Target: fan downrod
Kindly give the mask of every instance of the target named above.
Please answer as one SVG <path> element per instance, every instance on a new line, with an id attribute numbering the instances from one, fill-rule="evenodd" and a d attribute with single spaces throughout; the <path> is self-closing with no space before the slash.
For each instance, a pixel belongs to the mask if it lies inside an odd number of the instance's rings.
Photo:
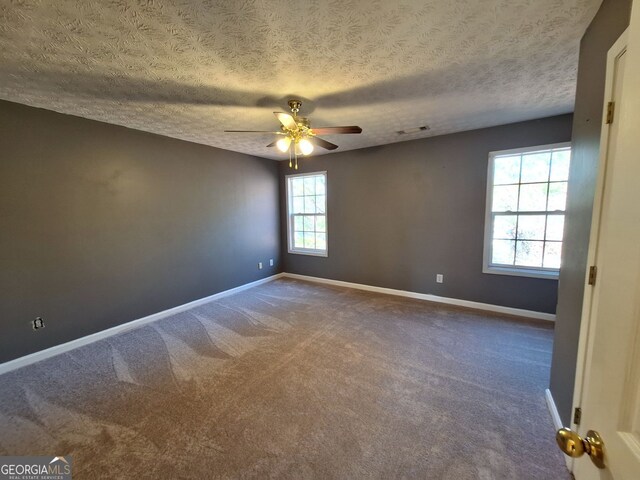
<path id="1" fill-rule="evenodd" d="M 299 100 L 295 99 L 288 100 L 288 104 L 295 117 L 299 111 L 302 104 L 303 103 Z"/>

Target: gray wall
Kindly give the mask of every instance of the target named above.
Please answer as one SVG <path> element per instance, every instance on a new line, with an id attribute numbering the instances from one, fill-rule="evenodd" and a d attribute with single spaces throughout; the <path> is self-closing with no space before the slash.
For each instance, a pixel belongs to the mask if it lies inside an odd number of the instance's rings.
<path id="1" fill-rule="evenodd" d="M 559 284 L 559 297 L 551 373 L 550 388 L 560 415 L 565 425 L 570 425 L 572 401 L 576 368 L 577 353 L 591 219 L 597 171 L 606 67 L 606 56 L 609 49 L 629 24 L 631 0 L 605 0 L 581 41 L 573 130 L 573 150 L 569 184 L 564 238 L 563 263 Z"/>
<path id="2" fill-rule="evenodd" d="M 300 172 L 328 171 L 328 258 L 291 254 L 287 253 L 286 228 L 285 174 L 293 173 L 283 161 L 280 169 L 283 269 L 288 272 L 437 295 L 544 312 L 555 312 L 557 299 L 557 281 L 482 273 L 483 244 L 488 153 L 492 151 L 569 141 L 571 137 L 571 114 L 544 119 L 478 130 L 305 159 L 300 162 Z M 436 273 L 444 273 L 444 284 L 436 284 Z"/>
<path id="3" fill-rule="evenodd" d="M 280 270 L 268 267 L 269 258 L 279 259 L 278 164 L 271 161 L 7 102 L 0 103 L 0 362 L 5 361 L 265 277 Z M 47 328 L 34 332 L 29 321 L 42 315 Z M 257 270 L 258 261 L 265 262 L 265 270 Z"/>

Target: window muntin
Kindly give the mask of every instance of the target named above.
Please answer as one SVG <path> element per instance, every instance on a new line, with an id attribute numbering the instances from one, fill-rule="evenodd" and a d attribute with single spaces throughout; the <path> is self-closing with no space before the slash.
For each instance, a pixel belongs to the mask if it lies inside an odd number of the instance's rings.
<path id="1" fill-rule="evenodd" d="M 489 159 L 487 199 L 487 214 L 485 230 L 485 249 L 484 272 L 489 273 L 499 273 L 530 276 L 557 277 L 559 271 L 566 203 L 566 196 L 571 152 L 570 143 L 491 153 Z"/>
<path id="2" fill-rule="evenodd" d="M 289 252 L 303 254 L 323 256 L 327 256 L 327 224 L 326 201 L 326 172 L 316 172 L 316 173 L 292 175 L 286 176 L 287 188 L 288 242 Z"/>

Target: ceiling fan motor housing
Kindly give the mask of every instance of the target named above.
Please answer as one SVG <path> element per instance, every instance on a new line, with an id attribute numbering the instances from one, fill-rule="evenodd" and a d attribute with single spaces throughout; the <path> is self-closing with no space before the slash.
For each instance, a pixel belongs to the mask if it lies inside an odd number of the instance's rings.
<path id="1" fill-rule="evenodd" d="M 301 127 L 311 128 L 310 127 L 310 122 L 308 118 L 306 117 L 296 117 L 295 119 L 297 124 Z"/>

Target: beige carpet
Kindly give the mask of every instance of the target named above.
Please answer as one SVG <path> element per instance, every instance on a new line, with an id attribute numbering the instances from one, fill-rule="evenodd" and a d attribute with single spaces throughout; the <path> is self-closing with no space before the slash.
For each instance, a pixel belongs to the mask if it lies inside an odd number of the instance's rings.
<path id="1" fill-rule="evenodd" d="M 242 478 L 315 479 L 570 479 L 553 438 L 553 427 L 544 403 L 544 388 L 548 385 L 552 332 L 550 325 L 510 319 L 418 301 L 288 280 L 278 280 L 8 374 L 0 376 L 0 455 L 74 455 L 74 479 L 118 478 L 123 479 L 231 479 Z"/>

